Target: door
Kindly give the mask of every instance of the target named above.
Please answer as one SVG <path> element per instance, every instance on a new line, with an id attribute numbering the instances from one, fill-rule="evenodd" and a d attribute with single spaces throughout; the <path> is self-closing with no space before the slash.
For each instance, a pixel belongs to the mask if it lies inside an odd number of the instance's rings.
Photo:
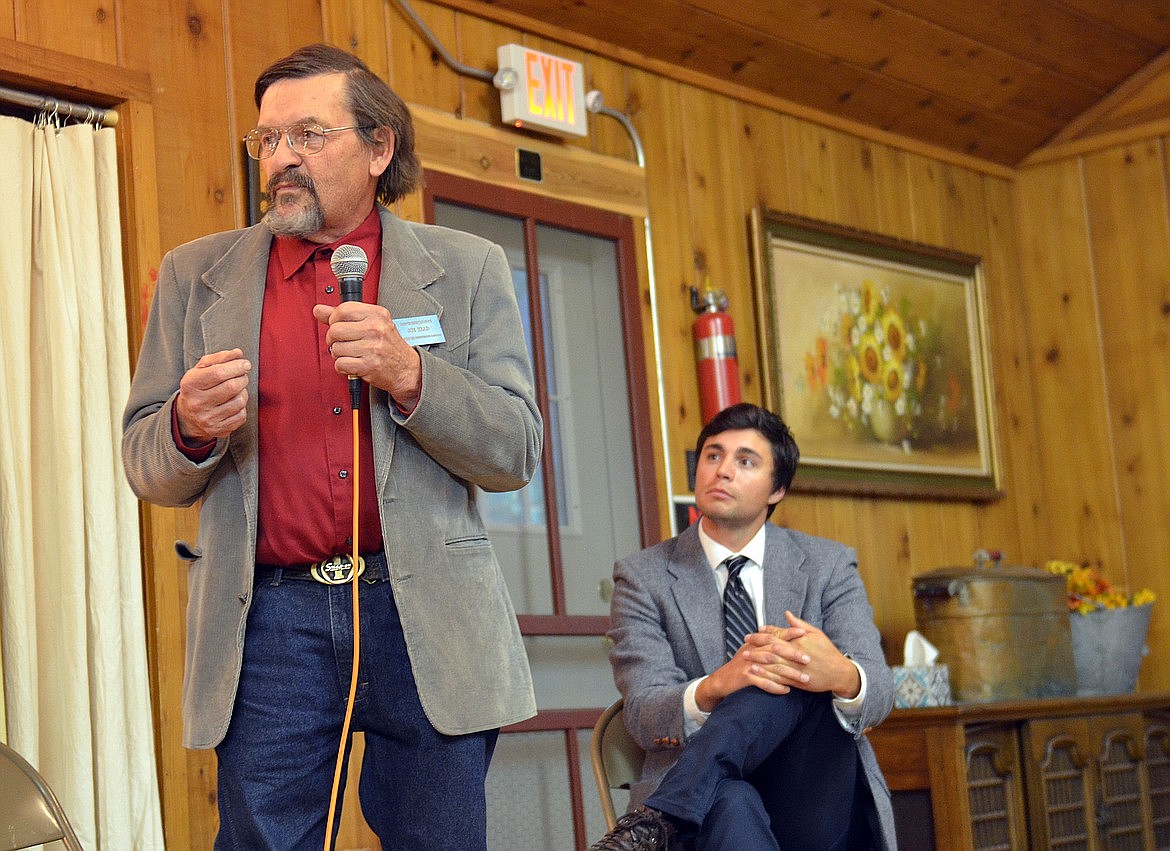
<path id="1" fill-rule="evenodd" d="M 508 494 L 481 493 L 476 496 L 516 608 L 534 676 L 539 716 L 503 732 L 488 777 L 490 848 L 574 850 L 605 833 L 587 759 L 589 732 L 601 709 L 618 697 L 606 657 L 610 580 L 614 560 L 659 540 L 658 505 L 650 440 L 646 372 L 633 244 L 634 224 L 628 217 L 437 173 L 427 173 L 426 209 L 428 221 L 481 235 L 503 246 L 511 268 L 545 424 L 545 443 L 540 469 L 526 489 Z"/>

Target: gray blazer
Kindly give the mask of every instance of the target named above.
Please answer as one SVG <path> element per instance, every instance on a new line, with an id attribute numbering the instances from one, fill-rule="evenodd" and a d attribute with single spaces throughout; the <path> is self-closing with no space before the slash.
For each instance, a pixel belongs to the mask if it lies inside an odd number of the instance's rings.
<path id="1" fill-rule="evenodd" d="M 422 705 L 434 727 L 447 735 L 501 727 L 531 717 L 536 709 L 527 659 L 502 575 L 474 502 L 474 485 L 490 491 L 515 490 L 530 480 L 542 451 L 542 422 L 534 397 L 531 369 L 507 261 L 500 247 L 464 232 L 404 222 L 379 207 L 383 233 L 379 302 L 396 317 L 438 314 L 446 342 L 421 346 L 422 394 L 416 409 L 405 418 L 384 391 L 372 389 L 370 406 L 380 515 L 393 589 Z M 251 600 L 257 528 L 257 398 L 259 327 L 272 233 L 262 225 L 202 238 L 170 251 L 164 259 L 123 421 L 123 462 L 131 487 L 140 498 L 165 506 L 186 506 L 201 500 L 198 544 L 189 550 L 186 661 L 183 693 L 184 745 L 195 748 L 214 748 L 228 728 L 241 666 L 244 629 Z M 196 465 L 179 452 L 171 436 L 171 412 L 181 376 L 205 354 L 239 347 L 252 363 L 247 424 L 217 445 L 211 457 Z"/>
<path id="2" fill-rule="evenodd" d="M 684 748 L 683 695 L 689 682 L 716 669 L 724 663 L 722 601 L 695 524 L 674 538 L 621 560 L 615 565 L 610 658 L 618 688 L 625 700 L 624 721 L 634 739 L 647 751 L 642 777 L 632 790 L 631 807 L 646 799 Z M 786 609 L 823 630 L 836 646 L 860 665 L 866 674 L 867 689 L 863 712 L 852 726 L 858 750 L 876 805 L 886 850 L 896 847 L 890 794 L 864 730 L 883 721 L 893 706 L 893 678 L 880 646 L 880 636 L 858 570 L 855 550 L 836 542 L 768 524 L 766 530 L 764 577 L 765 612 L 769 622 L 783 625 L 783 613 Z"/>

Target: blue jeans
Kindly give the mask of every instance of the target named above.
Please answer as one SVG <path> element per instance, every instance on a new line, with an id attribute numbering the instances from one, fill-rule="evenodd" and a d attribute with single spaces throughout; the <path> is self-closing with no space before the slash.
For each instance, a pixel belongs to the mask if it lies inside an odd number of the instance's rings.
<path id="1" fill-rule="evenodd" d="M 330 795 L 349 688 L 353 648 L 351 587 L 288 579 L 279 572 L 259 571 L 245 633 L 243 666 L 229 730 L 217 749 L 220 828 L 214 848 L 253 851 L 319 851 L 323 847 Z M 365 733 L 365 750 L 358 793 L 364 816 L 387 850 L 486 849 L 486 802 L 484 784 L 498 730 L 460 736 L 444 736 L 430 725 L 419 701 L 383 556 L 374 556 L 360 581 L 361 655 L 352 727 Z M 341 796 L 334 815 L 340 819 Z"/>

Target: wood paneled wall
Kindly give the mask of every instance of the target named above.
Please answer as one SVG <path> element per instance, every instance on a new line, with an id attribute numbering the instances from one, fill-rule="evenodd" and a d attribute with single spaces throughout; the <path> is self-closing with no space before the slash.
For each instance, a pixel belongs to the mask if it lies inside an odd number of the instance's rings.
<path id="1" fill-rule="evenodd" d="M 690 328 L 689 287 L 709 281 L 731 297 L 746 399 L 762 400 L 748 233 L 748 213 L 762 206 L 979 255 L 985 263 L 993 377 L 1005 497 L 986 504 L 792 494 L 777 512 L 781 523 L 855 544 L 891 662 L 900 662 L 902 637 L 913 625 L 911 577 L 939 566 L 967 564 L 977 547 L 1002 549 L 1011 563 L 1037 564 L 1050 557 L 1089 561 L 1136 585 L 1149 585 L 1170 601 L 1168 479 L 1165 436 L 1170 430 L 1170 277 L 1165 139 L 1156 138 L 1036 166 L 1015 175 L 876 141 L 862 129 L 848 133 L 546 39 L 435 3 L 417 1 L 415 7 L 449 51 L 474 68 L 494 69 L 496 46 L 515 40 L 584 62 L 589 86 L 602 90 L 607 104 L 630 114 L 644 143 L 661 351 L 663 416 L 670 492 L 685 494 L 685 452 L 700 427 Z M 252 81 L 268 62 L 300 44 L 323 39 L 357 51 L 411 103 L 471 122 L 498 125 L 498 96 L 482 81 L 460 77 L 440 62 L 391 0 L 111 0 L 100 7 L 86 0 L 0 0 L 0 39 L 8 40 L 0 75 L 12 80 L 20 48 L 149 76 L 149 93 L 128 102 L 127 182 L 135 185 L 127 231 L 134 339 L 162 252 L 193 237 L 243 224 L 245 204 L 241 136 L 255 122 Z M 194 535 L 194 513 L 147 508 L 143 512 L 153 689 L 168 846 L 209 849 L 214 831 L 213 760 L 178 746 L 185 586 L 171 543 Z M 563 144 L 627 162 L 634 159 L 632 144 L 618 122 L 592 115 L 589 138 Z M 1157 608 L 1142 681 L 1145 687 L 1170 687 L 1166 617 Z M 358 847 L 370 841 L 356 826 L 340 836 L 342 846 Z M 643 267 L 644 302 L 650 302 L 649 277 Z M 417 216 L 418 204 L 403 203 L 403 215 Z M 648 346 L 651 385 L 658 366 Z"/>
<path id="2" fill-rule="evenodd" d="M 1032 342 L 1030 370 L 1036 387 L 1035 405 L 1042 436 L 1038 474 L 1046 486 L 1050 506 L 1045 524 L 1052 552 L 1098 565 L 1133 588 L 1152 587 L 1162 599 L 1155 607 L 1148 644 L 1152 651 L 1142 667 L 1141 686 L 1149 688 L 1170 686 L 1169 627 L 1165 606 L 1170 597 L 1170 528 L 1165 520 L 1170 507 L 1170 460 L 1166 440 L 1170 429 L 1170 194 L 1167 187 L 1167 139 L 1158 137 L 1031 168 L 1021 173 L 1016 190 L 1021 249 L 1020 280 Z"/>

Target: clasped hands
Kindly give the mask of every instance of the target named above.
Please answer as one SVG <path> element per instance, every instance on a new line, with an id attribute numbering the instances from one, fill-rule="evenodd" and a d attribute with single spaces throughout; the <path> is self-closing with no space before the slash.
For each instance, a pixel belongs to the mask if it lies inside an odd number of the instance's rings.
<path id="1" fill-rule="evenodd" d="M 860 676 L 855 665 L 839 651 L 822 630 L 786 611 L 787 627 L 768 625 L 748 635 L 735 656 L 700 682 L 695 693 L 696 704 L 705 712 L 711 711 L 723 698 L 742 688 L 754 686 L 772 694 L 786 694 L 793 688 L 814 692 L 832 691 L 836 697 L 848 699 L 856 697 L 860 690 Z"/>
<path id="2" fill-rule="evenodd" d="M 333 306 L 318 304 L 313 309 L 313 316 L 320 322 L 329 326 L 325 339 L 339 374 L 359 378 L 386 391 L 403 409 L 411 410 L 417 402 L 421 388 L 421 364 L 418 352 L 402 338 L 385 307 L 355 301 Z M 235 349 L 208 353 L 183 375 L 176 404 L 180 432 L 185 439 L 197 444 L 228 436 L 246 422 L 247 387 L 252 364 L 244 358 L 242 349 Z"/>

